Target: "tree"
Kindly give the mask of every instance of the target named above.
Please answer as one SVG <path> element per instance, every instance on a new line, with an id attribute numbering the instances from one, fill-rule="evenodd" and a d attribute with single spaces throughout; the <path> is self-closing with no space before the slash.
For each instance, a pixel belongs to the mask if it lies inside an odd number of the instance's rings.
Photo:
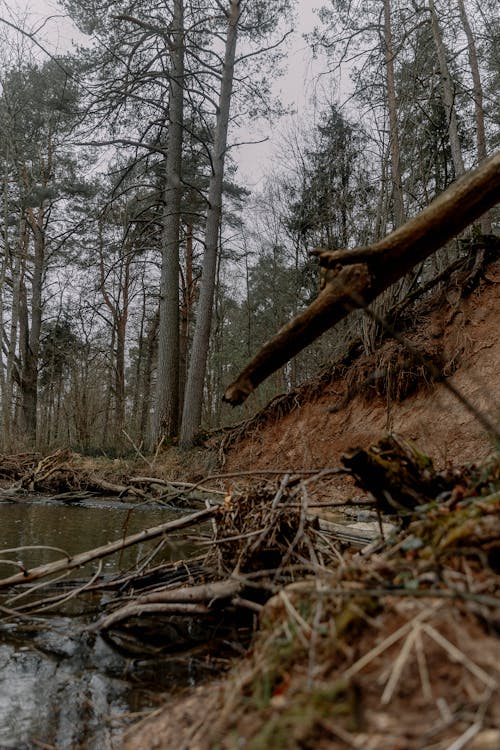
<path id="1" fill-rule="evenodd" d="M 212 173 L 209 186 L 208 205 L 205 234 L 205 246 L 200 294 L 185 395 L 180 440 L 183 446 L 190 446 L 200 425 L 204 385 L 214 298 L 220 221 L 222 210 L 222 192 L 226 151 L 234 73 L 238 27 L 241 15 L 241 0 L 230 0 L 227 12 L 227 32 L 223 67 L 212 154 Z"/>
<path id="2" fill-rule="evenodd" d="M 0 120 L 4 136 L 0 156 L 3 166 L 6 221 L 4 236 L 6 262 L 10 263 L 11 287 L 10 333 L 7 339 L 7 376 L 3 385 L 6 390 L 3 407 L 9 409 L 7 401 L 13 397 L 12 386 L 16 382 L 21 402 L 21 429 L 29 443 L 35 444 L 37 436 L 37 410 L 40 339 L 45 301 L 44 292 L 49 265 L 60 251 L 62 237 L 51 236 L 59 234 L 62 205 L 79 192 L 75 161 L 65 142 L 76 115 L 78 92 L 66 73 L 65 66 L 58 61 L 51 60 L 43 65 L 25 64 L 10 70 L 4 77 L 0 102 Z"/>
<path id="3" fill-rule="evenodd" d="M 235 65 L 245 63 L 246 67 L 252 58 L 263 58 L 266 49 L 259 46 L 265 39 L 267 43 L 267 50 L 275 50 L 287 35 L 271 45 L 268 37 L 287 13 L 291 4 L 284 0 L 271 7 L 262 2 L 245 3 L 240 0 L 229 0 L 225 14 L 226 29 L 224 58 L 222 68 L 213 142 L 210 152 L 211 171 L 208 195 L 208 205 L 204 241 L 204 251 L 201 284 L 185 395 L 180 438 L 180 444 L 185 447 L 191 446 L 201 423 L 204 381 L 205 377 L 214 299 L 222 204 L 224 168 L 226 157 L 235 71 Z M 257 43 L 257 48 L 244 54 L 237 60 L 236 55 L 238 36 L 240 31 Z M 262 79 L 257 76 L 249 83 L 250 75 L 248 71 L 238 80 L 241 95 L 242 84 L 254 95 L 257 83 Z M 259 91 L 260 107 L 269 112 L 269 105 L 266 93 L 268 84 L 263 80 L 263 88 Z"/>
<path id="4" fill-rule="evenodd" d="M 481 78 L 476 41 L 469 20 L 465 7 L 464 0 L 457 0 L 462 25 L 466 35 L 468 55 L 469 62 L 473 85 L 472 91 L 474 103 L 474 108 L 476 131 L 477 162 L 480 163 L 487 158 L 487 147 L 485 123 L 485 116 L 483 102 L 483 88 Z M 491 233 L 492 229 L 491 218 L 490 212 L 486 212 L 481 218 L 480 224 L 481 230 L 485 233 Z"/>
<path id="5" fill-rule="evenodd" d="M 165 168 L 166 184 L 165 188 L 160 291 L 156 396 L 153 415 L 152 440 L 153 445 L 164 435 L 170 438 L 177 434 L 179 414 L 179 253 L 182 188 L 181 173 L 183 138 L 184 62 L 184 0 L 174 0 L 174 5 L 171 32 L 168 108 L 168 149 Z"/>
<path id="6" fill-rule="evenodd" d="M 434 0 L 429 0 L 429 9 L 431 20 L 431 25 L 441 77 L 442 94 L 448 128 L 449 139 L 455 174 L 456 177 L 463 175 L 465 170 L 455 105 L 455 94 L 448 64 L 446 51 L 436 10 Z"/>

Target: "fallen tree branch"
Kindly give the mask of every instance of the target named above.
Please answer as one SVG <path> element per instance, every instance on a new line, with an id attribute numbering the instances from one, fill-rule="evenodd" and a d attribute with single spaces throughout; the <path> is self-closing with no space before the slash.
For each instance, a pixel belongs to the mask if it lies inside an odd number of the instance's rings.
<path id="1" fill-rule="evenodd" d="M 498 202 L 500 198 L 500 152 L 497 152 L 476 169 L 463 176 L 415 217 L 386 237 L 370 246 L 338 251 L 319 250 L 316 254 L 322 267 L 330 269 L 325 287 L 307 309 L 293 319 L 265 344 L 225 392 L 224 400 L 234 405 L 242 404 L 259 384 L 322 334 L 359 306 L 358 299 L 364 307 L 419 263 L 423 261 Z"/>
<path id="2" fill-rule="evenodd" d="M 93 629 L 98 630 L 106 630 L 118 623 L 137 615 L 155 612 L 174 614 L 205 614 L 209 612 L 211 603 L 217 600 L 233 598 L 243 590 L 243 582 L 232 580 L 224 580 L 195 586 L 164 590 L 158 591 L 135 598 L 133 602 L 124 606 L 97 622 Z"/>
<path id="3" fill-rule="evenodd" d="M 66 570 L 76 569 L 94 560 L 102 558 L 138 543 L 150 540 L 162 535 L 209 519 L 218 513 L 218 508 L 210 508 L 189 515 L 131 535 L 97 548 L 79 554 L 72 557 L 65 557 L 49 563 L 23 570 L 22 572 L 0 580 L 0 589 L 17 584 L 36 580 Z"/>

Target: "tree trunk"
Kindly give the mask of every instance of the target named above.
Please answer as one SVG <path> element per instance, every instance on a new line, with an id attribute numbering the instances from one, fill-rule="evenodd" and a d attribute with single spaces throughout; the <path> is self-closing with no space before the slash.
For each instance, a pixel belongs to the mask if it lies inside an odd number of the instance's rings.
<path id="1" fill-rule="evenodd" d="M 172 37 L 171 68 L 169 82 L 169 113 L 168 150 L 166 164 L 166 176 L 165 203 L 163 217 L 163 243 L 160 289 L 160 312 L 156 393 L 151 429 L 151 444 L 155 444 L 164 436 L 170 438 L 177 434 L 179 415 L 179 241 L 182 186 L 181 180 L 183 124 L 184 60 L 184 11 L 183 0 L 175 0 L 172 24 Z"/>
<path id="2" fill-rule="evenodd" d="M 391 160 L 391 174 L 394 220 L 394 229 L 404 223 L 405 219 L 401 173 L 399 137 L 397 115 L 394 68 L 394 53 L 392 40 L 391 17 L 391 9 L 390 0 L 384 0 L 384 45 L 386 72 L 387 98 L 389 121 L 389 136 Z"/>
<path id="3" fill-rule="evenodd" d="M 243 403 L 248 396 L 261 382 L 322 334 L 357 308 L 367 306 L 390 285 L 394 283 L 497 203 L 500 197 L 500 151 L 451 186 L 418 215 L 383 239 L 370 246 L 335 252 L 318 250 L 313 253 L 319 257 L 321 266 L 330 269 L 330 278 L 316 299 L 301 313 L 288 323 L 266 343 L 225 392 L 224 399 L 234 405 Z"/>
<path id="4" fill-rule="evenodd" d="M 43 227 L 44 219 L 44 211 L 41 206 L 36 215 L 32 209 L 27 209 L 27 220 L 33 235 L 34 255 L 33 267 L 31 273 L 31 326 L 29 320 L 25 285 L 23 289 L 24 323 L 24 339 L 21 376 L 22 416 L 22 428 L 31 446 L 36 446 L 37 434 L 38 373 L 40 340 L 42 317 L 42 286 L 45 255 L 45 239 Z"/>
<path id="5" fill-rule="evenodd" d="M 150 398 L 151 390 L 151 377 L 153 369 L 153 363 L 157 350 L 157 346 L 159 318 L 159 310 L 155 316 L 151 323 L 147 334 L 146 345 L 146 355 L 142 378 L 142 403 L 141 407 L 139 435 L 142 436 L 146 434 L 148 424 L 151 402 Z"/>
<path id="6" fill-rule="evenodd" d="M 183 293 L 181 309 L 180 341 L 179 350 L 179 402 L 181 411 L 183 407 L 186 382 L 188 357 L 189 347 L 190 329 L 192 317 L 192 313 L 195 296 L 195 287 L 193 273 L 193 227 L 190 222 L 186 227 L 186 258 L 185 269 L 183 277 Z"/>
<path id="7" fill-rule="evenodd" d="M 234 64 L 240 14 L 240 0 L 229 0 L 228 23 L 223 71 L 217 115 L 212 160 L 212 173 L 209 186 L 208 207 L 205 235 L 205 246 L 200 293 L 187 382 L 182 422 L 180 443 L 184 448 L 192 445 L 201 420 L 203 393 L 214 299 L 220 222 L 222 206 L 222 194 L 225 157 L 234 72 Z"/>
<path id="8" fill-rule="evenodd" d="M 7 268 L 11 266 L 11 256 L 8 229 L 8 214 L 7 210 L 8 200 L 8 173 L 6 172 L 3 184 L 4 204 L 5 214 L 3 218 L 3 240 L 4 246 L 2 256 L 0 272 L 0 335 L 3 341 L 8 340 L 6 335 L 4 314 Z M 0 384 L 2 412 L 1 413 L 2 445 L 4 448 L 10 445 L 11 435 L 11 411 L 12 395 L 8 390 L 7 368 L 2 355 L 0 358 Z M 12 284 L 14 284 L 14 278 L 12 278 Z"/>
<path id="9" fill-rule="evenodd" d="M 468 53 L 473 83 L 473 95 L 475 112 L 476 132 L 477 154 L 478 164 L 486 159 L 487 153 L 486 137 L 483 104 L 483 93 L 480 74 L 477 52 L 474 36 L 468 19 L 463 0 L 457 0 L 462 23 L 467 39 Z M 486 234 L 491 233 L 492 229 L 490 212 L 486 212 L 481 218 L 480 223 L 481 231 Z"/>
<path id="10" fill-rule="evenodd" d="M 445 110 L 451 154 L 456 178 L 462 176 L 465 172 L 461 146 L 458 130 L 456 111 L 454 101 L 454 92 L 446 57 L 446 52 L 435 8 L 434 0 L 429 0 L 429 8 L 431 16 L 431 27 L 438 60 L 441 78 L 443 106 Z"/>

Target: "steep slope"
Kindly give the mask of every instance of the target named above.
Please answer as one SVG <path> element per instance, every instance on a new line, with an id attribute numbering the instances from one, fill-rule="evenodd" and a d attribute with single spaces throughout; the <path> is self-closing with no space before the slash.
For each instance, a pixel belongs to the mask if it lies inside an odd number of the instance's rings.
<path id="1" fill-rule="evenodd" d="M 411 357 L 400 344 L 388 339 L 374 357 L 359 356 L 349 367 L 337 368 L 315 388 L 310 384 L 299 390 L 294 401 L 297 405 L 281 417 L 278 409 L 270 409 L 266 417 L 246 427 L 243 437 L 232 444 L 227 453 L 226 470 L 315 468 L 338 465 L 342 453 L 354 447 L 365 447 L 388 431 L 396 432 L 416 443 L 433 458 L 438 468 L 450 463 L 472 462 L 481 459 L 493 449 L 493 442 L 478 419 L 441 383 L 430 383 L 422 365 Z M 421 302 L 411 313 L 416 324 L 407 328 L 403 334 L 418 351 L 428 359 L 442 363 L 444 375 L 452 373 L 451 381 L 473 408 L 498 422 L 500 415 L 500 348 L 499 344 L 500 264 L 498 260 L 489 265 L 478 287 L 467 296 L 463 295 L 460 279 L 452 278 L 444 290 Z M 304 393 L 312 393 L 312 397 L 304 398 Z"/>

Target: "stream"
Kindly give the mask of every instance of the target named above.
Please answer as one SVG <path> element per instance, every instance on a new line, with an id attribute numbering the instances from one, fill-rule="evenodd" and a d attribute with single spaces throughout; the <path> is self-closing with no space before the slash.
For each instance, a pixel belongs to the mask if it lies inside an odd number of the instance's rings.
<path id="1" fill-rule="evenodd" d="M 62 614 L 51 614 L 51 609 L 24 617 L 10 617 L 5 608 L 22 605 L 23 586 L 0 593 L 0 639 L 0 750 L 24 750 L 52 746 L 60 750 L 105 750 L 119 747 L 120 739 L 131 720 L 161 704 L 166 694 L 177 688 L 194 684 L 204 669 L 204 661 L 180 655 L 164 654 L 157 649 L 135 655 L 118 649 L 100 636 L 87 630 L 105 593 L 95 594 L 92 606 L 85 608 L 79 599 Z M 59 548 L 72 555 L 179 516 L 179 511 L 150 507 L 134 506 L 112 500 L 91 499 L 68 505 L 45 498 L 29 498 L 16 503 L 0 502 L 0 578 L 6 577 L 16 572 L 13 562 L 21 561 L 27 567 L 53 561 L 62 553 L 44 549 L 11 549 L 29 546 L 46 545 Z M 137 545 L 103 560 L 102 575 L 109 575 L 137 564 L 153 547 L 158 540 Z M 185 559 L 192 550 L 185 542 L 174 542 L 163 547 L 161 561 Z M 95 563 L 87 569 L 73 572 L 78 579 L 87 578 L 96 567 Z M 41 600 L 45 592 L 42 588 L 38 594 Z"/>

